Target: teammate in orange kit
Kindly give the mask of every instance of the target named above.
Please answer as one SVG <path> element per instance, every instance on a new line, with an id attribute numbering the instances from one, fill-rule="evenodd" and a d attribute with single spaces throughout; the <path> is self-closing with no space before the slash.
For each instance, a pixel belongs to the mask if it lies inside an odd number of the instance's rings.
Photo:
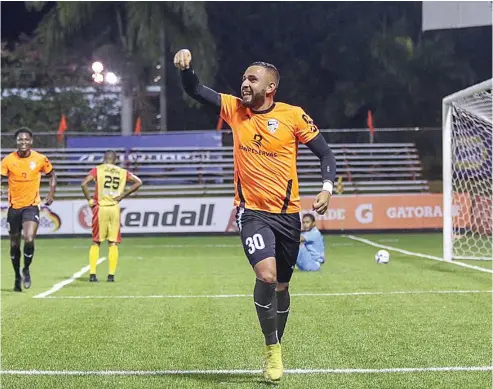
<path id="1" fill-rule="evenodd" d="M 16 139 L 18 150 L 7 155 L 1 162 L 1 175 L 8 178 L 8 198 L 9 206 L 7 218 L 8 229 L 10 238 L 10 254 L 15 274 L 14 291 L 21 292 L 21 279 L 26 290 L 31 287 L 30 266 L 32 262 L 35 248 L 34 242 L 40 219 L 40 190 L 41 172 L 50 177 L 49 183 L 50 191 L 44 202 L 48 206 L 53 203 L 56 187 L 56 176 L 51 163 L 47 157 L 31 149 L 33 142 L 33 134 L 28 128 L 20 128 L 14 135 Z M 21 232 L 23 230 L 24 245 L 23 249 L 24 259 L 24 265 L 21 278 L 20 263 L 21 252 L 20 248 Z"/>
<path id="2" fill-rule="evenodd" d="M 328 207 L 336 172 L 336 162 L 333 154 L 311 118 L 304 112 L 302 108 L 274 101 L 274 96 L 278 88 L 280 76 L 276 66 L 263 62 L 255 62 L 245 70 L 241 87 L 241 98 L 219 93 L 201 85 L 191 66 L 192 57 L 189 50 L 183 49 L 176 53 L 174 60 L 175 66 L 180 69 L 183 88 L 192 98 L 202 103 L 216 108 L 218 113 L 232 128 L 234 140 L 234 172 L 236 217 L 245 253 L 256 275 L 256 282 L 254 290 L 254 301 L 266 344 L 264 370 L 265 379 L 276 381 L 283 376 L 283 368 L 280 342 L 284 331 L 290 306 L 289 284 L 297 258 L 300 241 L 300 201 L 296 163 L 299 142 L 306 144 L 321 160 L 322 180 L 322 190 L 316 197 L 313 207 L 319 214 L 324 214 Z"/>

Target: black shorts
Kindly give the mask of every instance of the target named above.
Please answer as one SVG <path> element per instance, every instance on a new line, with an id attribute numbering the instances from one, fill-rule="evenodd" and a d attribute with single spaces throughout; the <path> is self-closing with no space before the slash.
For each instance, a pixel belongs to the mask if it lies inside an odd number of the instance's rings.
<path id="1" fill-rule="evenodd" d="M 19 234 L 22 230 L 23 223 L 27 221 L 33 221 L 39 224 L 40 216 L 40 210 L 39 206 L 30 206 L 18 209 L 8 208 L 7 221 L 8 230 L 10 235 L 14 235 Z"/>
<path id="2" fill-rule="evenodd" d="M 299 213 L 291 214 L 274 214 L 266 212 L 250 210 L 238 207 L 237 210 L 236 219 L 245 253 L 252 267 L 264 259 L 271 257 L 276 257 L 277 277 L 277 282 L 289 282 L 291 278 L 298 254 L 300 242 L 301 224 Z"/>

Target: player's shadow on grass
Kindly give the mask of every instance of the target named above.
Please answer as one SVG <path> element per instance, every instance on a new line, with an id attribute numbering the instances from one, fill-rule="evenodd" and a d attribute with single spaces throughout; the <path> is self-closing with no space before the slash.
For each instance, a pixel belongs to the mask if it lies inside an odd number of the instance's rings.
<path id="1" fill-rule="evenodd" d="M 17 294 L 21 294 L 18 292 L 14 292 L 13 287 L 11 288 L 4 288 L 0 289 L 0 292 L 8 293 Z"/>
<path id="2" fill-rule="evenodd" d="M 215 387 L 220 388 L 222 387 L 227 388 L 234 387 L 235 384 L 239 385 L 244 384 L 254 384 L 256 388 L 271 388 L 278 387 L 278 384 L 266 381 L 261 375 L 261 373 L 253 375 L 251 374 L 230 374 L 232 375 L 224 374 L 194 374 L 187 376 L 187 379 L 193 380 L 206 383 L 215 384 Z"/>
<path id="3" fill-rule="evenodd" d="M 87 276 L 83 277 L 81 277 L 76 279 L 73 283 L 86 282 L 88 283 L 89 279 L 89 277 Z M 57 277 L 56 280 L 64 281 L 70 278 L 72 276 L 68 276 L 64 277 Z"/>

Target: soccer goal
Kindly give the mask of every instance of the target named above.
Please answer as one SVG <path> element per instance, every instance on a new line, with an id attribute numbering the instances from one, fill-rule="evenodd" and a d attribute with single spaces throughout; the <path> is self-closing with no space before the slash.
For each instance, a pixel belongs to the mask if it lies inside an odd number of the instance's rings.
<path id="1" fill-rule="evenodd" d="M 492 149 L 493 141 L 492 132 L 492 79 L 453 94 L 443 99 L 443 237 L 444 259 L 449 261 L 457 259 L 492 260 L 493 251 L 492 226 L 492 194 L 493 188 Z"/>

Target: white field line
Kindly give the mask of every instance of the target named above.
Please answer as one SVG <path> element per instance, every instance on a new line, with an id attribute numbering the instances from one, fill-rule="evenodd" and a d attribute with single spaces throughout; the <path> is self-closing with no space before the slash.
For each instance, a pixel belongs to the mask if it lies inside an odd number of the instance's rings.
<path id="1" fill-rule="evenodd" d="M 406 255 L 424 258 L 438 261 L 446 263 L 464 267 L 476 270 L 493 274 L 493 270 L 464 263 L 455 261 L 446 261 L 442 258 L 426 254 L 421 253 L 413 252 L 390 246 L 383 245 L 367 239 L 361 238 L 351 235 L 340 235 L 343 237 L 369 245 L 379 248 L 387 250 L 401 253 Z"/>
<path id="2" fill-rule="evenodd" d="M 90 269 L 89 265 L 87 265 L 77 272 L 75 273 L 69 278 L 56 284 L 50 289 L 49 290 L 34 296 L 34 298 L 45 298 L 55 292 L 79 278 Z M 97 264 L 99 264 L 106 260 L 106 257 L 102 257 L 98 259 Z"/>
<path id="3" fill-rule="evenodd" d="M 435 294 L 474 294 L 487 293 L 492 294 L 493 290 L 437 290 L 435 291 L 431 290 L 429 291 L 406 291 L 374 292 L 352 292 L 330 293 L 291 293 L 291 297 L 329 297 L 352 296 L 369 296 L 402 295 L 412 295 Z M 199 298 L 208 299 L 243 298 L 244 297 L 252 298 L 252 294 L 218 294 L 216 295 L 123 295 L 105 296 L 101 295 L 85 296 L 54 296 L 44 297 L 47 299 L 201 299 Z"/>
<path id="4" fill-rule="evenodd" d="M 149 245 L 143 244 L 133 244 L 131 248 L 141 248 L 145 249 L 164 248 L 237 248 L 241 249 L 243 245 L 239 244 L 207 244 L 203 245 L 191 244 L 153 244 Z M 350 247 L 354 246 L 354 243 L 344 242 L 336 242 L 332 243 L 330 242 L 326 242 L 326 246 L 333 247 Z M 74 245 L 72 246 L 57 246 L 57 249 L 87 249 L 90 245 Z"/>
<path id="5" fill-rule="evenodd" d="M 48 376 L 151 376 L 174 375 L 237 375 L 250 374 L 254 375 L 261 374 L 261 370 L 239 369 L 233 369 L 229 370 L 138 370 L 134 371 L 128 370 L 105 370 L 83 371 L 59 370 L 60 371 L 46 370 L 1 370 L 0 375 Z M 467 372 L 482 371 L 493 371 L 493 366 L 453 366 L 449 367 L 396 368 L 374 369 L 289 369 L 283 370 L 287 374 L 363 374 L 394 373 L 442 372 L 461 371 Z"/>
<path id="6" fill-rule="evenodd" d="M 149 245 L 143 244 L 132 244 L 131 247 L 134 248 L 152 249 L 157 248 L 242 248 L 241 244 L 206 244 L 202 245 L 192 244 L 147 244 Z M 62 247 L 64 248 L 69 249 L 75 248 L 76 249 L 81 249 L 89 247 L 88 245 L 75 245 L 73 246 Z"/>
<path id="7" fill-rule="evenodd" d="M 379 239 L 377 240 L 381 243 L 397 243 L 401 240 L 400 239 L 394 238 L 381 238 L 383 239 Z"/>

